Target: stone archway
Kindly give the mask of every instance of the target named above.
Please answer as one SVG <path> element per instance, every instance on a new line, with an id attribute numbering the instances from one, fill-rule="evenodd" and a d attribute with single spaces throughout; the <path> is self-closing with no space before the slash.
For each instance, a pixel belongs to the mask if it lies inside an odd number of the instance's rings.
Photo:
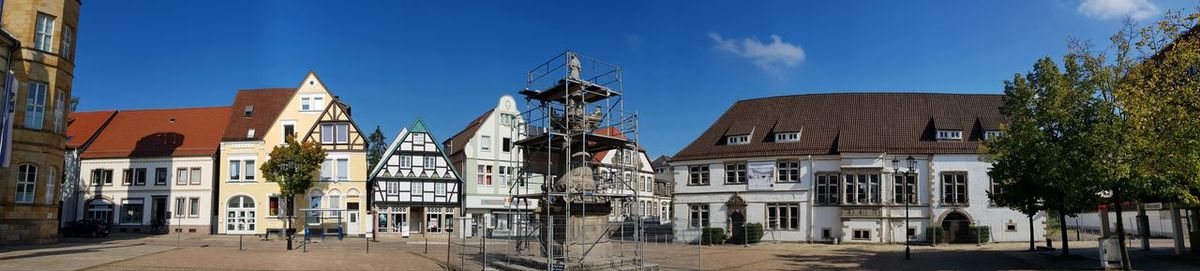
<path id="1" fill-rule="evenodd" d="M 940 225 L 945 232 L 944 242 L 951 243 L 971 242 L 968 229 L 971 224 L 971 218 L 964 212 L 960 210 L 954 210 L 943 214 Z"/>
<path id="2" fill-rule="evenodd" d="M 746 210 L 747 204 L 743 198 L 738 194 L 734 193 L 725 204 L 726 206 L 726 230 L 728 231 L 728 235 L 734 238 L 739 238 L 743 234 L 747 216 Z"/>

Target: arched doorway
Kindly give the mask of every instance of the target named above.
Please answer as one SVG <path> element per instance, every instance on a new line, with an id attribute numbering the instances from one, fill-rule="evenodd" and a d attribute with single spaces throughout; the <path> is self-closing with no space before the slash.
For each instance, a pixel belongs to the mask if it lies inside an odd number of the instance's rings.
<path id="1" fill-rule="evenodd" d="M 744 232 L 745 234 L 746 212 L 747 202 L 735 192 L 726 203 L 727 213 L 727 226 L 726 228 L 729 232 L 729 237 L 731 238 L 731 242 L 740 243 L 745 239 Z"/>
<path id="2" fill-rule="evenodd" d="M 245 195 L 233 196 L 227 203 L 226 228 L 226 234 L 252 234 L 256 233 L 256 214 L 255 203 L 253 199 Z"/>
<path id="3" fill-rule="evenodd" d="M 959 211 L 952 211 L 945 216 L 942 220 L 941 225 L 945 233 L 945 242 L 951 243 L 970 242 L 970 238 L 968 228 L 970 225 L 970 218 L 961 212 Z"/>

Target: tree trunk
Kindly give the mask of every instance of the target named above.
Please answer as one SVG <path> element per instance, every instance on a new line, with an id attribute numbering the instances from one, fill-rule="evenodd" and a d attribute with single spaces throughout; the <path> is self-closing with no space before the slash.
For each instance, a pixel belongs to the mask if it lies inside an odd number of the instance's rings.
<path id="1" fill-rule="evenodd" d="M 1070 254 L 1069 247 L 1069 243 L 1067 231 L 1067 227 L 1065 218 L 1066 218 L 1065 212 L 1062 208 L 1059 211 L 1060 232 L 1062 247 L 1062 256 L 1069 256 Z"/>
<path id="2" fill-rule="evenodd" d="M 295 212 L 289 208 L 294 206 L 294 196 L 287 196 L 287 203 L 284 208 L 288 208 L 285 212 L 284 216 L 285 218 L 285 229 L 284 234 L 286 238 L 287 242 L 287 250 L 293 250 L 293 234 L 291 234 L 291 230 L 293 225 L 292 220 L 294 217 L 290 215 Z"/>
<path id="3" fill-rule="evenodd" d="M 1114 192 L 1114 201 L 1117 223 L 1116 225 L 1119 244 L 1118 248 L 1119 248 L 1121 259 L 1122 270 L 1131 270 L 1131 266 L 1129 262 L 1129 256 L 1125 245 L 1126 239 L 1126 234 L 1124 228 L 1122 211 L 1123 213 L 1121 194 L 1120 189 L 1115 189 Z"/>
<path id="4" fill-rule="evenodd" d="M 1029 221 L 1029 250 L 1032 251 L 1036 250 L 1035 243 L 1036 242 L 1034 230 L 1034 215 L 1028 215 Z"/>

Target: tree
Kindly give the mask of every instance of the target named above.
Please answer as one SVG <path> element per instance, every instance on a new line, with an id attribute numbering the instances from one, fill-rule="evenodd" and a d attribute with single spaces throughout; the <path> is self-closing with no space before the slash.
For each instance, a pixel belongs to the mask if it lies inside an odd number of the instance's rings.
<path id="1" fill-rule="evenodd" d="M 1009 207 L 1028 216 L 1030 225 L 1030 250 L 1036 250 L 1033 219 L 1036 214 L 1045 209 L 1042 203 L 1047 188 L 1039 179 L 1037 167 L 1046 161 L 1041 161 L 1043 149 L 1037 147 L 1041 142 L 1041 131 L 1037 129 L 1032 108 L 1034 96 L 1032 90 L 1027 85 L 1027 81 L 1019 75 L 1014 75 L 1014 79 L 1007 82 L 1000 112 L 1009 117 L 1010 121 L 1005 127 L 1005 135 L 986 141 L 984 147 L 985 159 L 992 163 L 992 169 L 988 174 L 996 183 L 997 191 L 988 191 L 989 198 L 998 206 Z"/>
<path id="2" fill-rule="evenodd" d="M 367 148 L 368 171 L 370 171 L 382 158 L 388 147 L 386 140 L 386 138 L 378 125 L 374 131 L 367 138 L 368 147 Z"/>
<path id="3" fill-rule="evenodd" d="M 314 141 L 297 142 L 293 136 L 288 136 L 284 145 L 275 146 L 270 153 L 269 160 L 260 166 L 264 179 L 279 184 L 281 197 L 287 200 L 286 206 L 294 206 L 294 196 L 303 193 L 313 186 L 316 174 L 326 157 L 326 152 Z M 288 241 L 287 248 L 291 251 L 294 232 L 292 218 L 285 219 L 288 231 L 287 236 Z M 294 210 L 284 210 L 288 214 L 294 214 Z"/>

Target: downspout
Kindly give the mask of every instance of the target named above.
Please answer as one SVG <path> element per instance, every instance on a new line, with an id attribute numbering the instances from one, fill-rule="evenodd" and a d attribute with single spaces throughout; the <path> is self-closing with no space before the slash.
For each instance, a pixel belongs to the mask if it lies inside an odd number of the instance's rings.
<path id="1" fill-rule="evenodd" d="M 927 212 L 926 216 L 928 221 L 926 228 L 934 226 L 935 222 L 934 211 L 933 189 L 936 185 L 936 177 L 933 173 L 933 154 L 929 154 L 927 157 L 926 173 L 929 180 L 927 183 L 927 189 L 925 189 L 927 194 L 926 200 Z"/>
<path id="2" fill-rule="evenodd" d="M 808 215 L 807 220 L 808 229 L 806 239 L 808 243 L 813 243 L 813 229 L 814 223 L 813 219 L 814 215 L 813 215 L 815 199 L 814 195 L 815 191 L 815 168 L 813 160 L 812 155 L 808 155 L 807 159 L 809 163 L 810 188 L 808 192 Z"/>

